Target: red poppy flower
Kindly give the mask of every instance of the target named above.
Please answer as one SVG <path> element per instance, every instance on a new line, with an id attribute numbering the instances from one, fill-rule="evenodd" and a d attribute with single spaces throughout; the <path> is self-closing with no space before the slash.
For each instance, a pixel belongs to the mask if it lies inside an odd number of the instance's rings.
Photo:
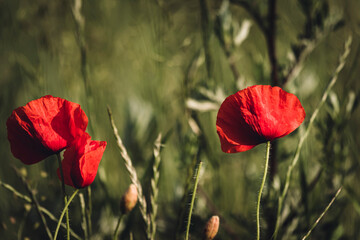
<path id="1" fill-rule="evenodd" d="M 21 107 L 14 110 L 6 123 L 7 125 L 8 139 L 10 143 L 12 154 L 26 164 L 33 164 L 39 162 L 47 157 L 60 151 L 71 145 L 75 138 L 81 135 L 85 132 L 88 123 L 88 119 L 79 104 L 74 103 L 60 98 L 48 95 L 32 101 Z"/>
<path id="2" fill-rule="evenodd" d="M 286 92 L 278 87 L 273 87 L 265 85 L 256 85 L 242 90 L 226 98 L 222 104 L 218 112 L 216 125 L 221 144 L 222 151 L 228 153 L 243 152 L 251 149 L 257 145 L 262 143 L 286 136 L 300 126 L 305 117 L 305 112 L 298 98 L 294 95 Z"/>
<path id="3" fill-rule="evenodd" d="M 65 150 L 64 154 L 64 158 L 62 162 L 62 166 L 64 177 L 64 182 L 68 185 L 77 188 L 82 188 L 87 186 L 91 184 L 94 180 L 96 176 L 98 167 L 107 144 L 105 141 L 93 141 L 90 136 L 86 132 L 81 137 L 77 138 L 73 143 L 73 145 Z M 57 171 L 59 179 L 61 180 L 59 168 Z"/>

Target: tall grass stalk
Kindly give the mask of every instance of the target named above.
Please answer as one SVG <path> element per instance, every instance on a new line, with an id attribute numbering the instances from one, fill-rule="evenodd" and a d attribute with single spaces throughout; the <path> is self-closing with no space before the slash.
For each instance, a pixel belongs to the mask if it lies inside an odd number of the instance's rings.
<path id="1" fill-rule="evenodd" d="M 156 230 L 156 219 L 158 207 L 157 201 L 158 199 L 158 194 L 159 190 L 158 189 L 159 175 L 160 175 L 159 171 L 159 167 L 161 160 L 160 154 L 161 148 L 161 134 L 159 134 L 154 144 L 154 162 L 152 170 L 153 170 L 153 177 L 151 180 L 151 187 L 152 193 L 150 197 L 151 205 L 151 211 L 150 215 L 151 221 L 151 240 L 155 240 Z"/>
<path id="2" fill-rule="evenodd" d="M 299 160 L 300 152 L 302 148 L 304 142 L 308 136 L 310 130 L 321 108 L 325 102 L 332 88 L 335 84 L 338 78 L 339 74 L 343 68 L 345 64 L 347 58 L 350 52 L 350 48 L 352 41 L 352 36 L 350 35 L 345 43 L 345 48 L 344 53 L 340 56 L 339 60 L 339 64 L 334 72 L 333 76 L 324 92 L 324 93 L 317 107 L 313 113 L 310 119 L 307 127 L 305 133 L 301 137 L 298 143 L 293 160 L 289 166 L 287 171 L 285 183 L 284 188 L 280 196 L 279 195 L 278 203 L 277 216 L 275 228 L 273 236 L 274 239 L 277 239 L 277 237 L 280 225 L 280 217 L 284 201 L 286 197 L 289 187 L 293 170 Z"/>
<path id="3" fill-rule="evenodd" d="M 148 214 L 147 213 L 147 206 L 145 196 L 144 198 L 142 187 L 137 175 L 135 168 L 133 167 L 131 159 L 127 152 L 127 151 L 118 133 L 118 130 L 114 122 L 111 109 L 109 107 L 107 108 L 110 121 L 116 141 L 118 147 L 120 151 L 120 153 L 124 161 L 124 162 L 132 183 L 136 186 L 138 193 L 138 199 L 140 207 L 140 211 L 143 219 L 146 224 L 147 239 L 151 239 L 150 232 L 151 231 L 150 224 L 150 218 Z"/>
<path id="4" fill-rule="evenodd" d="M 191 219 L 194 205 L 197 189 L 198 184 L 199 180 L 200 172 L 202 166 L 202 162 L 200 161 L 196 172 L 195 179 L 194 187 L 192 195 L 192 199 L 191 200 L 189 212 L 188 216 L 187 223 L 186 233 L 185 240 L 188 240 L 189 238 L 189 234 L 191 222 Z"/>
<path id="5" fill-rule="evenodd" d="M 56 230 L 54 236 L 54 240 L 56 240 L 59 230 L 62 220 L 64 216 L 65 212 L 68 212 L 68 207 L 76 195 L 79 191 L 79 189 L 76 189 L 72 195 L 69 199 L 64 208 L 60 216 L 57 227 L 56 226 Z"/>
<path id="6" fill-rule="evenodd" d="M 74 0 L 74 4 L 71 8 L 71 12 L 74 20 L 76 30 L 77 42 L 80 51 L 81 65 L 81 73 L 85 88 L 87 109 L 89 118 L 94 120 L 92 109 L 93 98 L 91 89 L 89 81 L 89 74 L 87 56 L 87 51 L 85 37 L 85 18 L 81 12 L 82 6 L 82 0 Z M 87 227 L 88 235 L 91 236 L 92 234 L 92 220 L 91 222 L 92 208 L 91 187 L 90 185 L 86 187 L 87 193 L 86 211 Z M 94 134 L 93 121 L 89 121 L 89 128 L 90 133 Z"/>
<path id="7" fill-rule="evenodd" d="M 340 187 L 337 191 L 335 195 L 327 206 L 321 214 L 317 219 L 305 236 L 301 239 L 304 240 L 306 240 L 310 235 L 315 227 L 317 226 L 320 221 L 324 216 L 331 206 L 340 193 L 342 189 L 342 187 Z"/>
<path id="8" fill-rule="evenodd" d="M 265 185 L 268 168 L 269 163 L 270 147 L 271 145 L 269 140 L 266 144 L 266 154 L 264 172 L 263 177 L 259 192 L 257 202 L 256 216 L 257 222 L 257 240 L 261 239 L 260 238 L 260 205 L 262 193 L 263 189 Z"/>

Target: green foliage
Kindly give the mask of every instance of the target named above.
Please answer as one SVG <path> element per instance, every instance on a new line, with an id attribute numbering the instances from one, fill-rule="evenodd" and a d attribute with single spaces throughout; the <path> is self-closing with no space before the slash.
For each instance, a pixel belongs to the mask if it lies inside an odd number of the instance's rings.
<path id="1" fill-rule="evenodd" d="M 256 84 L 272 84 L 276 82 L 286 90 L 298 96 L 308 114 L 304 126 L 290 136 L 276 141 L 276 168 L 265 186 L 262 202 L 261 225 L 263 239 L 270 239 L 274 230 L 279 196 L 283 189 L 287 170 L 305 128 L 335 70 L 349 34 L 353 36 L 350 54 L 341 73 L 302 148 L 298 164 L 295 168 L 281 215 L 282 219 L 278 239 L 299 239 L 304 236 L 329 203 L 340 186 L 345 187 L 311 235 L 315 239 L 360 239 L 360 190 L 359 147 L 359 69 L 360 50 L 359 1 L 311 1 L 252 1 L 248 0 L 150 1 L 83 1 L 81 6 L 74 7 L 76 1 L 16 0 L 0 0 L 0 126 L 2 165 L 0 169 L 0 180 L 27 196 L 26 188 L 10 167 L 14 165 L 23 171 L 41 206 L 49 210 L 58 218 L 62 210 L 61 186 L 56 175 L 57 162 L 54 156 L 33 166 L 24 166 L 12 156 L 7 139 L 5 122 L 13 109 L 41 96 L 49 94 L 79 103 L 89 117 L 89 130 L 94 139 L 108 142 L 96 180 L 92 186 L 92 239 L 110 239 L 117 223 L 121 195 L 131 182 L 123 161 L 116 146 L 106 108 L 110 106 L 121 137 L 139 177 L 147 203 L 151 205 L 154 142 L 160 131 L 164 137 L 160 163 L 157 168 L 157 198 L 156 239 L 180 239 L 184 236 L 195 165 L 200 161 L 204 162 L 199 182 L 190 229 L 191 239 L 200 239 L 202 228 L 211 215 L 220 215 L 220 230 L 216 239 L 254 239 L 256 234 L 255 214 L 257 193 L 263 171 L 265 146 L 261 145 L 250 151 L 239 154 L 225 154 L 221 152 L 215 124 L 217 110 L 224 98 L 242 88 Z M 25 200 L 0 187 L 0 236 L 4 239 L 46 239 L 47 235 L 34 208 Z M 145 224 L 138 208 L 124 218 L 120 227 L 120 239 L 144 239 Z M 80 198 L 75 197 L 69 209 L 71 226 L 76 234 L 83 236 Z M 268 12 L 270 2 L 276 3 L 275 34 L 271 35 Z M 275 41 L 275 62 L 269 60 L 270 37 Z M 45 213 L 49 227 L 54 234 L 57 223 Z M 61 227 L 58 235 L 65 236 L 65 231 Z"/>

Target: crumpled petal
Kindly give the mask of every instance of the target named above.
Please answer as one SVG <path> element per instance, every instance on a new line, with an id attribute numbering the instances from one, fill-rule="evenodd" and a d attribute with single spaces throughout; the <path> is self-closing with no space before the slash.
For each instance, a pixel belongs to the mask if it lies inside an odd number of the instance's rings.
<path id="1" fill-rule="evenodd" d="M 298 128 L 305 118 L 305 112 L 298 98 L 294 95 L 285 91 L 278 87 L 273 87 L 266 85 L 256 85 L 242 90 L 232 95 L 225 99 L 220 108 L 217 117 L 217 132 L 220 139 L 222 151 L 229 153 L 241 152 L 249 150 L 259 144 L 279 138 L 284 137 Z"/>
<path id="2" fill-rule="evenodd" d="M 53 154 L 57 153 L 71 145 L 75 138 L 82 135 L 85 131 L 88 123 L 88 119 L 79 104 L 68 101 L 64 99 L 48 95 L 32 101 L 23 106 L 18 108 L 13 111 L 7 122 L 8 139 L 10 143 L 12 154 L 26 164 L 34 164 Z"/>
<path id="3" fill-rule="evenodd" d="M 64 154 L 64 158 L 62 162 L 62 166 L 64 177 L 64 182 L 68 185 L 77 188 L 83 188 L 91 184 L 94 180 L 96 176 L 98 168 L 100 162 L 104 152 L 107 144 L 106 141 L 96 141 L 92 140 L 88 133 L 85 133 L 75 141 L 73 145 L 65 150 Z M 59 179 L 61 180 L 59 168 L 57 171 Z"/>

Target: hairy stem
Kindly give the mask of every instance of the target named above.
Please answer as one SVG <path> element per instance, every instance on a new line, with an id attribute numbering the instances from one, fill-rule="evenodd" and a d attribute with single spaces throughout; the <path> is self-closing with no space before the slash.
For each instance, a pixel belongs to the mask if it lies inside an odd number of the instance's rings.
<path id="1" fill-rule="evenodd" d="M 265 185 L 268 168 L 269 163 L 270 147 L 270 141 L 268 141 L 266 147 L 266 154 L 264 172 L 263 177 L 259 192 L 257 202 L 256 218 L 257 220 L 257 240 L 261 239 L 260 238 L 260 205 L 262 193 L 263 189 Z"/>
<path id="2" fill-rule="evenodd" d="M 60 153 L 55 154 L 57 155 L 58 162 L 60 174 L 61 178 L 62 190 L 64 202 L 64 207 L 67 203 L 67 195 L 65 189 L 64 176 L 61 162 L 61 158 Z M 71 239 L 70 238 L 70 232 L 69 215 L 68 210 L 66 210 L 66 216 L 67 240 Z"/>
<path id="3" fill-rule="evenodd" d="M 198 184 L 199 180 L 200 172 L 202 166 L 202 162 L 200 160 L 196 174 L 194 186 L 193 193 L 190 205 L 189 213 L 187 223 L 186 235 L 185 240 L 188 240 L 189 238 L 189 233 L 191 221 L 192 213 L 194 205 L 197 189 Z"/>
<path id="4" fill-rule="evenodd" d="M 68 207 L 76 195 L 79 191 L 79 189 L 76 189 L 72 195 L 69 199 L 69 200 L 66 204 L 62 212 L 58 222 L 58 225 L 57 225 L 54 237 L 54 240 L 56 240 L 59 230 L 62 220 L 65 214 L 65 212 L 68 212 Z"/>

